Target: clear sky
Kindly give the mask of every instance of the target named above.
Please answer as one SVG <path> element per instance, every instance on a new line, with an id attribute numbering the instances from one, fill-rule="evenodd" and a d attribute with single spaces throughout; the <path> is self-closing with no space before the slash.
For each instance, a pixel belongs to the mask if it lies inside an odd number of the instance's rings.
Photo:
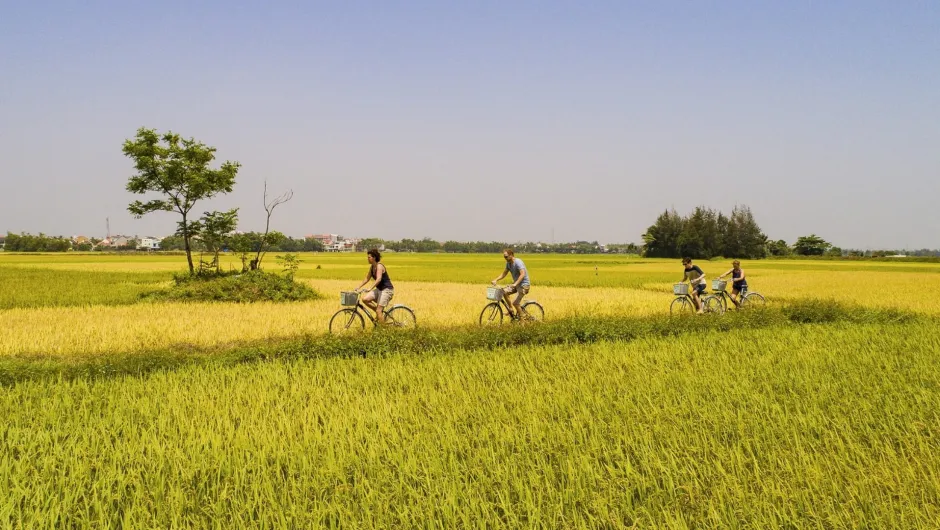
<path id="1" fill-rule="evenodd" d="M 166 212 L 134 220 L 125 208 L 135 197 L 123 189 L 133 169 L 120 147 L 141 126 L 174 131 L 217 147 L 219 158 L 243 163 L 235 191 L 198 209 L 241 207 L 241 230 L 263 229 L 262 182 L 277 192 L 292 188 L 296 198 L 276 211 L 273 227 L 293 236 L 327 232 L 364 237 L 476 240 L 591 240 L 635 243 L 659 213 L 672 206 L 684 215 L 698 204 L 728 211 L 736 204 L 749 205 L 768 237 L 790 241 L 813 232 L 842 247 L 940 247 L 940 3 L 936 1 L 639 2 L 635 1 L 313 2 L 167 1 L 159 2 L 4 1 L 0 10 L 0 231 L 103 236 L 107 216 L 113 233 L 168 235 L 178 218 Z"/>

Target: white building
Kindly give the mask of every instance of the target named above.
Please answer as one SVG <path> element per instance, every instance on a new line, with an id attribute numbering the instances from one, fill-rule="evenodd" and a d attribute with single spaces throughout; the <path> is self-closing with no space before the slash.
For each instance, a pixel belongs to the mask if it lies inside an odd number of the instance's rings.
<path id="1" fill-rule="evenodd" d="M 139 242 L 137 248 L 139 250 L 148 250 L 148 251 L 160 249 L 160 239 L 151 237 L 143 237 Z"/>

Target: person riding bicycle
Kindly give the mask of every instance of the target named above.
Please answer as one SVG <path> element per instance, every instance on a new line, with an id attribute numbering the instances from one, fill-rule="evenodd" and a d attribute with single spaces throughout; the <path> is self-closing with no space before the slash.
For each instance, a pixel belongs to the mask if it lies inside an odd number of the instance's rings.
<path id="1" fill-rule="evenodd" d="M 394 295 L 394 288 L 387 271 L 384 265 L 380 263 L 381 259 L 381 254 L 377 249 L 373 248 L 367 252 L 367 257 L 370 267 L 368 272 L 363 282 L 357 287 L 356 291 L 360 291 L 370 280 L 374 279 L 375 282 L 371 288 L 365 290 L 366 292 L 362 297 L 361 302 L 377 313 L 377 318 L 379 323 L 385 323 L 385 317 L 384 308 L 387 307 Z"/>
<path id="2" fill-rule="evenodd" d="M 733 260 L 732 269 L 718 277 L 719 281 L 730 274 L 733 281 L 733 289 L 731 295 L 731 299 L 737 308 L 741 307 L 738 298 L 739 294 L 746 292 L 747 286 L 746 276 L 741 268 L 739 260 Z"/>
<path id="3" fill-rule="evenodd" d="M 705 276 L 702 270 L 696 265 L 692 264 L 692 260 L 689 256 L 682 260 L 684 268 L 684 275 L 680 283 L 682 283 L 688 280 L 692 288 L 690 293 L 696 310 L 699 314 L 703 313 L 703 308 L 700 298 L 704 293 L 706 289 L 706 285 Z"/>
<path id="4" fill-rule="evenodd" d="M 530 291 L 530 279 L 526 266 L 522 260 L 514 256 L 514 250 L 506 248 L 503 252 L 503 256 L 506 261 L 506 265 L 500 276 L 491 282 L 494 286 L 508 274 L 512 275 L 513 283 L 503 288 L 503 297 L 509 306 L 515 308 L 515 313 L 510 309 L 510 316 L 515 319 L 518 315 L 522 315 L 521 304 L 521 300 Z M 509 305 L 509 295 L 516 294 L 514 300 Z"/>

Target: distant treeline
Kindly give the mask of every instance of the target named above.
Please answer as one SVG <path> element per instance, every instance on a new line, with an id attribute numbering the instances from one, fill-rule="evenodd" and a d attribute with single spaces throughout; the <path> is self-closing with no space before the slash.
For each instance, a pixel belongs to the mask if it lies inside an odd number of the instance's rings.
<path id="1" fill-rule="evenodd" d="M 530 254 L 536 253 L 593 254 L 603 253 L 630 254 L 651 257 L 676 258 L 687 256 L 697 259 L 709 259 L 717 257 L 755 259 L 766 257 L 791 258 L 811 257 L 829 259 L 900 259 L 892 256 L 908 256 L 908 260 L 940 258 L 940 249 L 896 250 L 868 250 L 840 249 L 815 234 L 800 237 L 791 245 L 782 240 L 771 240 L 765 236 L 748 207 L 738 206 L 728 215 L 708 208 L 698 207 L 688 216 L 681 216 L 674 209 L 663 212 L 643 235 L 644 244 L 624 243 L 602 245 L 597 241 L 580 241 L 556 243 L 533 242 L 513 243 L 494 241 L 461 242 L 452 240 L 441 242 L 429 238 L 392 240 L 365 237 L 356 246 L 357 251 L 378 248 L 399 252 L 440 253 L 500 253 L 506 248 L 512 248 L 517 252 Z M 116 247 L 99 247 L 97 238 L 76 243 L 67 237 L 8 233 L 5 238 L 0 235 L 0 248 L 13 252 L 53 252 L 102 250 L 109 251 L 121 250 L 132 251 L 137 249 L 137 240 L 129 240 L 127 245 Z M 273 231 L 268 234 L 266 249 L 273 252 L 318 252 L 326 250 L 319 240 L 288 237 L 279 232 Z M 224 251 L 257 252 L 264 234 L 255 232 L 229 234 L 221 243 Z M 160 240 L 160 251 L 179 251 L 184 249 L 182 236 L 174 235 Z M 209 251 L 198 237 L 191 241 L 195 252 Z"/>
<path id="2" fill-rule="evenodd" d="M 428 253 L 433 252 L 456 253 L 499 253 L 508 247 L 519 253 L 562 253 L 589 254 L 606 252 L 611 253 L 626 253 L 639 255 L 642 251 L 641 247 L 633 243 L 602 245 L 596 241 L 580 241 L 560 243 L 541 243 L 535 242 L 511 243 L 494 241 L 488 242 L 481 241 L 473 242 L 448 241 L 439 242 L 429 238 L 420 239 L 385 240 L 374 238 L 367 238 L 362 240 L 358 246 L 364 249 L 371 248 L 383 248 L 398 252 L 415 252 Z"/>
<path id="3" fill-rule="evenodd" d="M 70 239 L 59 236 L 52 237 L 41 233 L 38 235 L 8 233 L 3 242 L 3 246 L 4 250 L 12 252 L 64 252 L 72 249 L 72 243 Z"/>

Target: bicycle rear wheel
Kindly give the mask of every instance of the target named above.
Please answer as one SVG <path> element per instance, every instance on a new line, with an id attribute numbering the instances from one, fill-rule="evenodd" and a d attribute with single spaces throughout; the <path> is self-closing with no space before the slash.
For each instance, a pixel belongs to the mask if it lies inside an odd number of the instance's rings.
<path id="1" fill-rule="evenodd" d="M 330 321 L 329 326 L 330 333 L 335 334 L 350 334 L 363 332 L 365 328 L 365 323 L 361 314 L 355 309 L 348 308 L 340 310 L 334 314 Z"/>
<path id="2" fill-rule="evenodd" d="M 766 304 L 764 297 L 760 294 L 756 292 L 748 292 L 745 296 L 741 297 L 740 303 L 742 309 L 748 309 L 763 308 Z"/>
<path id="3" fill-rule="evenodd" d="M 521 307 L 523 314 L 523 321 L 534 322 L 541 322 L 544 318 L 544 309 L 540 304 L 534 301 L 530 301 L 522 304 Z"/>
<path id="4" fill-rule="evenodd" d="M 416 327 L 416 318 L 413 311 L 409 308 L 402 305 L 392 307 L 386 313 L 386 324 L 392 327 L 403 329 L 412 329 Z"/>
<path id="5" fill-rule="evenodd" d="M 491 302 L 484 307 L 481 313 L 479 320 L 481 326 L 500 326 L 503 318 L 503 310 L 498 302 Z"/>
<path id="6" fill-rule="evenodd" d="M 689 314 L 694 313 L 694 307 L 691 301 L 686 296 L 681 296 L 674 299 L 670 306 L 670 312 L 672 315 Z"/>

